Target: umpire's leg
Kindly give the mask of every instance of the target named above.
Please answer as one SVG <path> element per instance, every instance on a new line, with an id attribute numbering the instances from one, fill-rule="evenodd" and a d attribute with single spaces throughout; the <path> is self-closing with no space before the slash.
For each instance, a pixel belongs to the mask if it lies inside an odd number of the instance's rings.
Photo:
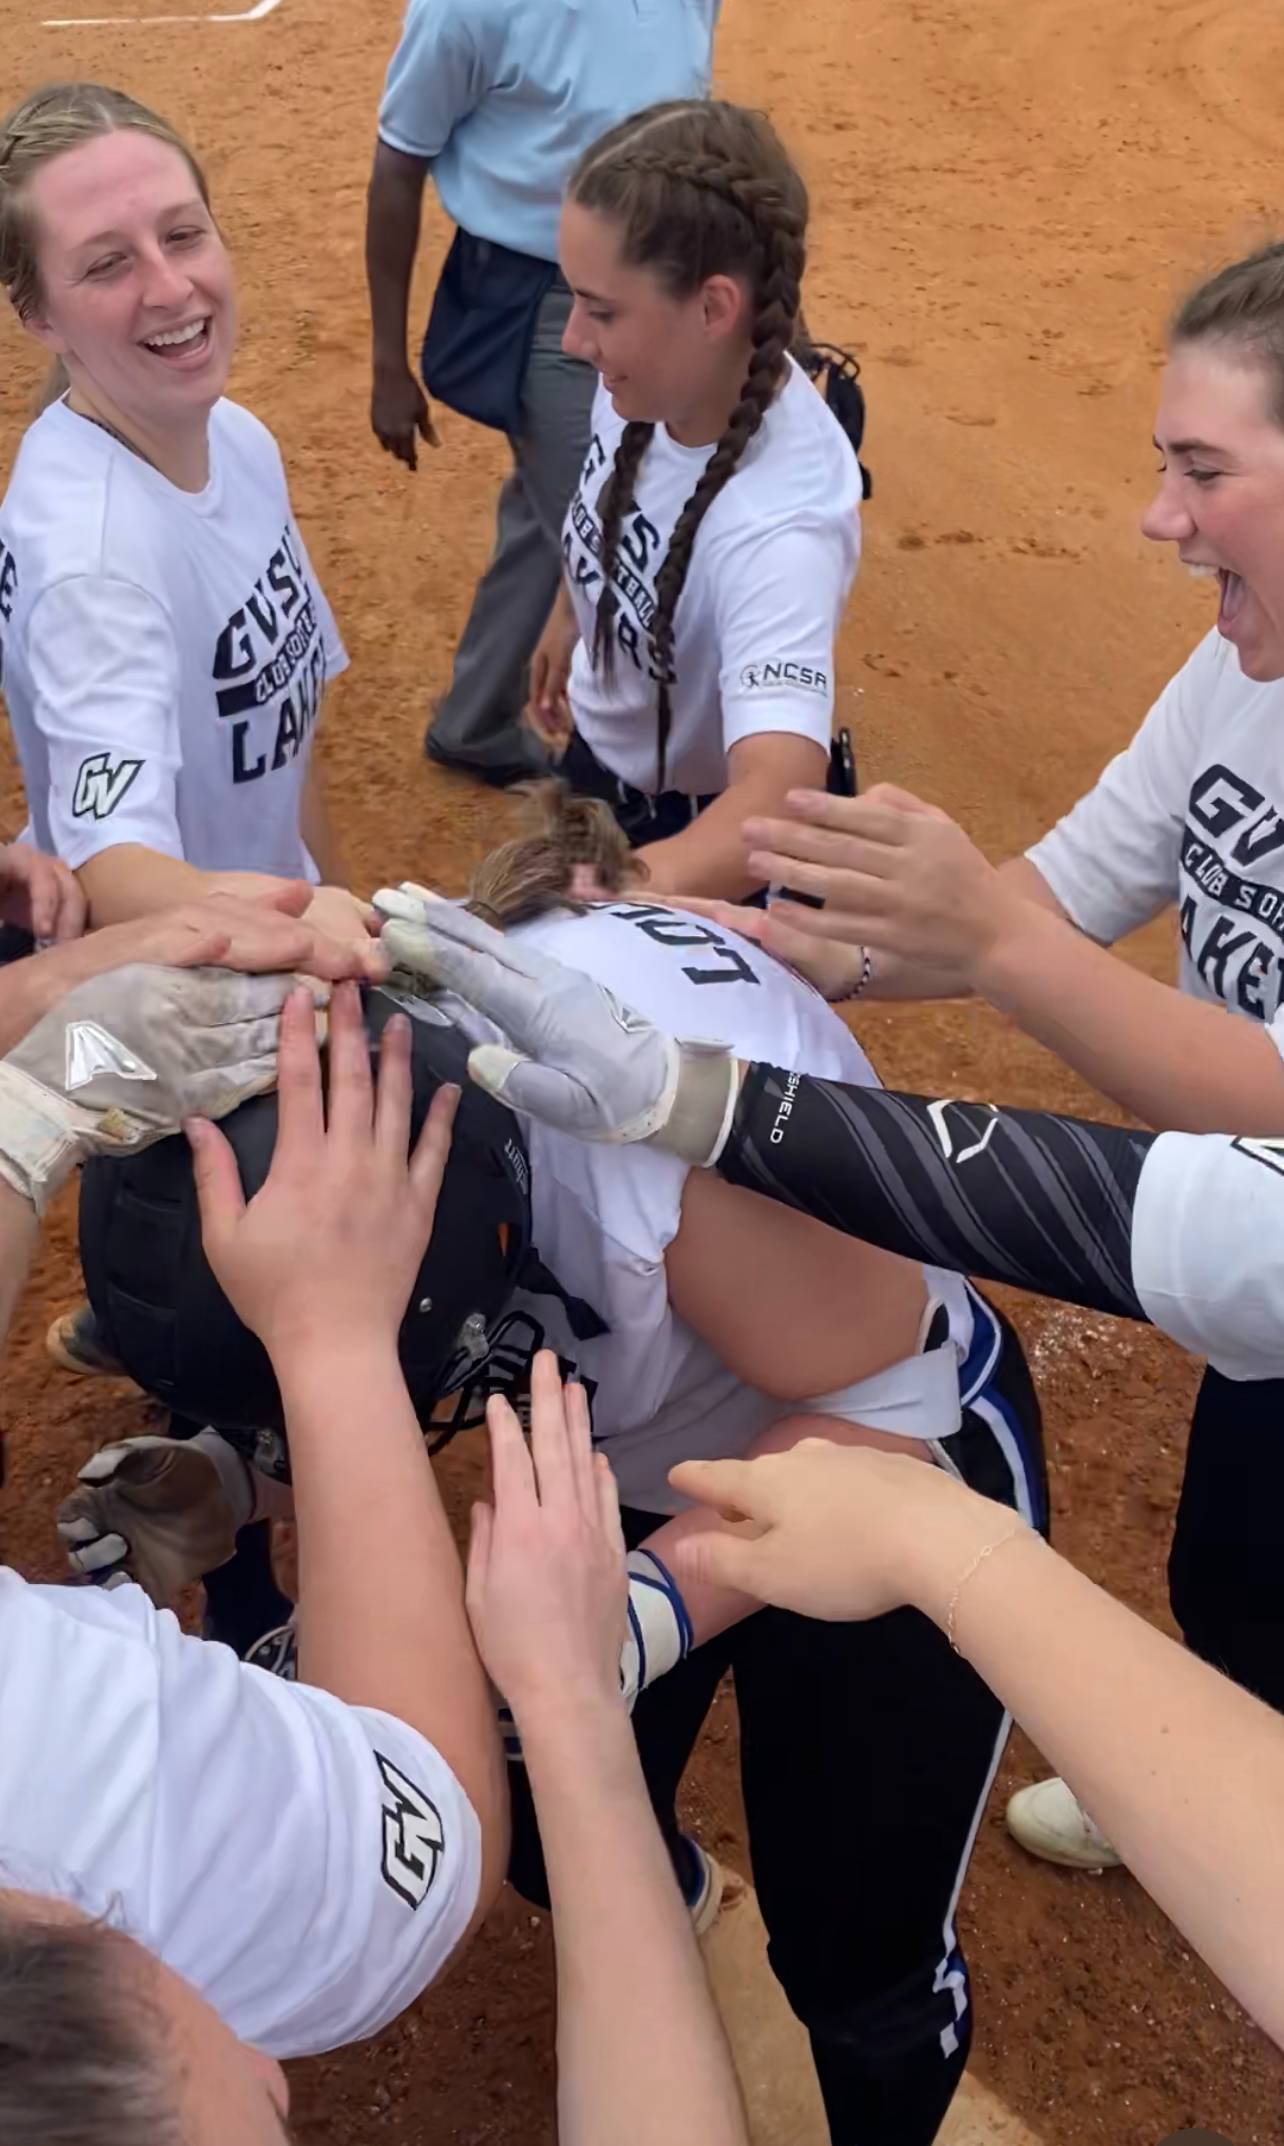
<path id="1" fill-rule="evenodd" d="M 537 743 L 519 720 L 527 691 L 527 666 L 554 602 L 560 580 L 562 523 L 588 449 L 595 371 L 561 351 L 561 342 L 572 300 L 560 276 L 541 305 L 523 388 L 523 430 L 512 442 L 515 468 L 500 491 L 494 552 L 475 593 L 472 608 L 456 651 L 451 685 L 437 706 L 429 732 L 430 743 L 447 757 L 466 760 L 484 774 L 542 765 Z"/>
<path id="2" fill-rule="evenodd" d="M 1284 1703 L 1284 1381 L 1232 1382 L 1209 1368 L 1201 1385 L 1192 1422 L 1184 1479 L 1169 1562 L 1170 1599 L 1175 1617 L 1190 1649 L 1282 1713 Z"/>
<path id="3" fill-rule="evenodd" d="M 734 1656 L 753 1872 L 775 1970 L 796 2013 L 808 2027 L 834 2146 L 929 2146 L 965 2068 L 972 2028 L 968 1976 L 956 1933 L 956 1911 L 967 1864 L 1010 1724 L 1001 1705 L 930 1620 L 908 1608 L 859 1626 L 822 1624 L 776 1611 L 762 1612 L 739 1628 Z M 960 1475 L 1042 1524 L 1045 1512 L 1038 1410 L 1015 1340 L 943 1452 Z"/>

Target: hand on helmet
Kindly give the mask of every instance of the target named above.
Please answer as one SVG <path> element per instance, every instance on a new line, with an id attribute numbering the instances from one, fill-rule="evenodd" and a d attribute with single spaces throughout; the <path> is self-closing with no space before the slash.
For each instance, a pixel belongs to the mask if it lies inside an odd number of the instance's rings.
<path id="1" fill-rule="evenodd" d="M 385 919 L 382 941 L 394 968 L 423 988 L 447 990 L 483 1018 L 471 1027 L 465 1013 L 460 1023 L 475 1042 L 468 1061 L 471 1078 L 509 1107 L 586 1141 L 652 1141 L 692 1163 L 711 1164 L 720 1152 L 730 1126 L 739 1084 L 739 1065 L 727 1047 L 678 1041 L 617 1000 L 604 986 L 539 952 L 515 944 L 466 910 L 409 883 L 377 893 L 374 906 Z"/>

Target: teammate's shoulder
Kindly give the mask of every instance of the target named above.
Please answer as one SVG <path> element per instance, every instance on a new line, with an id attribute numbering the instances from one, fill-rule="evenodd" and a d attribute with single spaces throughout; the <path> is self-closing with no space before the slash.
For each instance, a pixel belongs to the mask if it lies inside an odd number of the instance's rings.
<path id="1" fill-rule="evenodd" d="M 260 462 L 283 469 L 283 460 L 278 442 L 268 426 L 245 406 L 224 397 L 217 402 L 210 414 L 210 429 L 212 441 L 243 456 L 251 456 Z"/>
<path id="2" fill-rule="evenodd" d="M 819 393 L 791 357 L 787 377 L 744 456 L 734 484 L 728 484 L 720 497 L 743 530 L 761 532 L 805 519 L 819 526 L 835 523 L 849 525 L 858 519 L 862 494 L 860 465 L 847 437 Z"/>
<path id="3" fill-rule="evenodd" d="M 1197 644 L 1156 703 L 1156 711 L 1166 709 L 1175 714 L 1182 713 L 1201 730 L 1220 729 L 1229 718 L 1268 711 L 1274 724 L 1284 718 L 1284 679 L 1254 680 L 1243 673 L 1236 648 L 1213 626 Z"/>
<path id="4" fill-rule="evenodd" d="M 56 402 L 43 411 L 24 437 L 2 509 L 6 533 L 18 560 L 20 586 L 29 605 L 45 590 L 63 581 L 121 580 L 155 591 L 166 585 L 173 555 L 171 518 L 156 509 L 157 483 L 152 468 L 108 432 Z"/>
<path id="5" fill-rule="evenodd" d="M 57 402 L 47 406 L 25 431 L 16 455 L 4 499 L 5 522 L 29 541 L 43 537 L 82 552 L 94 539 L 109 497 L 114 458 L 122 452 L 108 434 Z"/>

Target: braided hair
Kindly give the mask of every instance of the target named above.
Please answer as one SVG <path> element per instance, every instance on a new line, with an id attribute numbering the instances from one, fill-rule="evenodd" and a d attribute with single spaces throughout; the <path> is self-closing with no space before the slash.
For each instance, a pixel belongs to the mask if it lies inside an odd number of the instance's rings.
<path id="1" fill-rule="evenodd" d="M 622 257 L 628 265 L 652 268 L 675 298 L 693 295 L 712 275 L 729 275 L 747 283 L 752 306 L 751 355 L 740 395 L 698 483 L 678 518 L 656 577 L 656 607 L 649 638 L 652 670 L 658 685 L 656 790 L 663 790 L 671 721 L 676 613 L 700 525 L 759 429 L 783 378 L 800 317 L 808 202 L 806 189 L 765 114 L 712 100 L 659 104 L 615 126 L 587 151 L 572 176 L 567 196 L 578 205 L 608 217 L 620 227 Z M 602 588 L 595 619 L 593 660 L 610 678 L 618 601 L 613 572 L 625 515 L 632 509 L 638 472 L 655 427 L 649 423 L 627 423 L 599 500 Z"/>

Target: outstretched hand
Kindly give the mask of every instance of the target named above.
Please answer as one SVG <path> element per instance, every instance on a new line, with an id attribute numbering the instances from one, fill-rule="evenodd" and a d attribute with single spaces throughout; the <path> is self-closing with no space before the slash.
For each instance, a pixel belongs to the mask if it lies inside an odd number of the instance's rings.
<path id="1" fill-rule="evenodd" d="M 408 884 L 375 895 L 375 907 L 386 919 L 381 940 L 391 963 L 421 987 L 448 991 L 465 1006 L 458 1017 L 467 1031 L 469 1006 L 481 1019 L 471 1031 L 470 1077 L 510 1107 L 582 1140 L 617 1142 L 652 1140 L 692 1164 L 716 1160 L 729 1127 L 740 1080 L 735 1056 L 721 1046 L 681 1043 L 663 1033 L 594 980 L 529 947 L 519 946 L 459 905 Z"/>
<path id="2" fill-rule="evenodd" d="M 544 1350 L 535 1358 L 531 1384 L 532 1424 L 529 1450 L 517 1417 L 505 1399 L 492 1396 L 487 1412 L 492 1464 L 492 1502 L 474 1504 L 465 1601 L 482 1661 L 523 1730 L 535 1712 L 609 1703 L 621 1707 L 620 1668 L 628 1589 L 617 1492 L 608 1462 L 593 1451 L 587 1400 L 579 1383 L 562 1384 L 555 1354 Z"/>
<path id="3" fill-rule="evenodd" d="M 730 1526 L 690 1535 L 672 1550 L 679 1578 L 745 1592 L 760 1601 L 824 1621 L 864 1620 L 910 1604 L 941 1620 L 954 1581 L 972 1554 L 1014 1515 L 912 1456 L 806 1438 L 787 1452 L 748 1459 L 686 1462 L 670 1471 L 670 1483 L 683 1497 L 716 1509 Z"/>
<path id="4" fill-rule="evenodd" d="M 748 818 L 743 827 L 750 868 L 762 877 L 823 901 L 821 910 L 786 901 L 772 905 L 776 923 L 807 937 L 863 947 L 954 977 L 967 989 L 1020 901 L 959 826 L 939 809 L 892 785 L 879 784 L 854 799 L 801 789 L 788 792 L 785 818 Z"/>
<path id="5" fill-rule="evenodd" d="M 449 1085 L 438 1090 L 413 1153 L 408 1155 L 412 1097 L 409 1021 L 397 1015 L 382 1033 L 377 1087 L 358 992 L 350 982 L 336 988 L 329 1018 L 329 1096 L 324 1104 L 313 1006 L 306 990 L 294 990 L 283 1012 L 277 1078 L 279 1101 L 277 1142 L 267 1180 L 247 1204 L 234 1153 L 216 1127 L 198 1118 L 188 1124 L 206 1255 L 235 1311 L 273 1354 L 345 1331 L 395 1340 L 432 1228 L 459 1092 Z"/>

